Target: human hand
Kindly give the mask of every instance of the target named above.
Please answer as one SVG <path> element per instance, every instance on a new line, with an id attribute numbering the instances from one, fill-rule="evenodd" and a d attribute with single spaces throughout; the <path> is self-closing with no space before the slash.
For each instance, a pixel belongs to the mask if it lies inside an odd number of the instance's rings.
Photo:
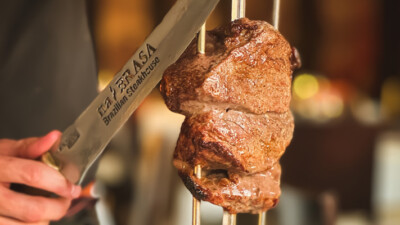
<path id="1" fill-rule="evenodd" d="M 42 137 L 38 138 L 29 138 L 18 140 L 0 139 L 0 225 L 40 225 L 49 224 L 50 221 L 61 219 L 66 213 L 70 205 L 72 199 L 79 197 L 81 189 L 79 186 L 74 185 L 64 178 L 62 174 L 41 162 L 34 160 L 50 149 L 55 142 L 60 138 L 61 134 L 59 131 L 53 131 Z M 10 183 L 17 183 L 44 190 L 55 194 L 61 196 L 57 198 L 53 198 L 38 196 L 33 196 L 16 192 L 10 189 Z"/>

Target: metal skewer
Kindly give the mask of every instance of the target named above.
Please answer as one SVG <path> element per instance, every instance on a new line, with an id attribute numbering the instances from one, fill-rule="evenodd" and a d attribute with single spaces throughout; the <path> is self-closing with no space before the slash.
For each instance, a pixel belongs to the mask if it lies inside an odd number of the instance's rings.
<path id="1" fill-rule="evenodd" d="M 221 225 L 236 225 L 236 214 L 231 214 L 226 211 L 224 211 L 223 214 L 223 224 Z"/>
<path id="2" fill-rule="evenodd" d="M 280 0 L 274 0 L 273 7 L 273 24 L 274 28 L 278 30 L 279 24 L 279 20 L 280 4 Z"/>
<path id="3" fill-rule="evenodd" d="M 192 214 L 192 225 L 200 225 L 200 205 L 201 201 L 196 199 L 197 198 L 193 197 Z M 194 173 L 197 178 L 201 178 L 201 167 L 200 165 L 196 165 L 194 169 Z"/>
<path id="4" fill-rule="evenodd" d="M 258 225 L 266 225 L 266 221 L 267 217 L 266 219 L 267 215 L 266 212 L 261 212 L 263 213 L 259 213 L 258 221 Z"/>
<path id="5" fill-rule="evenodd" d="M 201 213 L 200 206 L 201 201 L 193 197 L 192 210 L 192 225 L 200 225 L 200 217 Z M 205 54 L 205 40 L 206 26 L 204 22 L 198 34 L 197 51 L 201 54 Z M 201 167 L 200 165 L 196 165 L 194 169 L 194 174 L 197 178 L 201 178 Z"/>
<path id="6" fill-rule="evenodd" d="M 231 21 L 233 21 L 237 19 L 245 17 L 246 0 L 232 0 L 231 13 Z"/>
<path id="7" fill-rule="evenodd" d="M 233 21 L 237 19 L 245 17 L 245 9 L 246 1 L 244 0 L 232 0 L 231 11 L 231 21 Z M 230 214 L 229 212 L 225 211 L 223 213 L 223 217 L 222 224 L 225 225 L 236 225 L 236 214 Z"/>
<path id="8" fill-rule="evenodd" d="M 280 4 L 280 0 L 274 0 L 273 5 L 273 24 L 274 28 L 278 30 L 279 26 L 279 20 Z M 261 212 L 263 213 L 259 213 L 258 224 L 259 225 L 266 225 L 267 216 L 267 212 Z"/>
<path id="9" fill-rule="evenodd" d="M 198 38 L 197 49 L 200 54 L 205 54 L 205 36 L 206 28 L 206 24 L 204 23 L 201 28 L 198 34 Z"/>

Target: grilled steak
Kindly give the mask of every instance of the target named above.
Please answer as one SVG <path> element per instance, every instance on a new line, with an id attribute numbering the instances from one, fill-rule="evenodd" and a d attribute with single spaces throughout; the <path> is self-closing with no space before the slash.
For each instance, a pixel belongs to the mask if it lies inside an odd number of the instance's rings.
<path id="1" fill-rule="evenodd" d="M 161 92 L 170 110 L 188 115 L 207 105 L 216 105 L 221 107 L 241 110 L 258 114 L 263 114 L 267 112 L 284 112 L 288 111 L 291 95 L 291 80 L 292 76 L 291 61 L 292 49 L 283 36 L 268 23 L 260 21 L 251 21 L 247 19 L 240 19 L 224 27 L 207 32 L 206 39 L 206 51 L 205 55 L 197 53 L 197 40 L 193 41 L 176 63 L 172 65 L 165 71 L 161 84 Z"/>
<path id="2" fill-rule="evenodd" d="M 173 162 L 186 186 L 196 198 L 219 205 L 231 213 L 258 213 L 269 209 L 277 204 L 280 194 L 280 169 L 279 160 L 291 140 L 294 127 L 293 118 L 289 108 L 291 93 L 291 82 L 292 70 L 301 63 L 296 53 L 280 33 L 267 23 L 262 21 L 251 21 L 245 18 L 234 21 L 226 26 L 207 32 L 206 39 L 206 55 L 197 53 L 197 40 L 193 41 L 176 63 L 170 66 L 165 72 L 160 87 L 161 92 L 170 110 L 186 115 L 175 150 Z M 193 171 L 196 165 L 202 166 L 202 178 L 196 178 Z"/>
<path id="3" fill-rule="evenodd" d="M 174 161 L 183 161 L 189 164 L 192 168 L 196 165 L 200 164 L 203 169 L 223 169 L 238 172 L 254 173 L 264 171 L 276 164 L 291 140 L 294 126 L 292 116 L 290 111 L 282 114 L 274 113 L 270 113 L 259 115 L 246 113 L 233 110 L 227 111 L 214 110 L 203 113 L 194 115 L 187 117 L 183 123 L 174 155 Z M 180 165 L 175 162 L 175 166 Z"/>

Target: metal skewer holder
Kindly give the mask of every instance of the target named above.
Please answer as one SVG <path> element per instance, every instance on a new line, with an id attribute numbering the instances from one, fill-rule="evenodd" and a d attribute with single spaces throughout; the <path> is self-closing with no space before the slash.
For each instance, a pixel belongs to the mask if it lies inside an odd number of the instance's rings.
<path id="1" fill-rule="evenodd" d="M 231 15 L 231 21 L 241 18 L 245 17 L 246 0 L 232 0 Z M 193 197 L 192 214 L 192 225 L 200 225 L 200 201 Z M 205 54 L 205 43 L 206 27 L 204 23 L 198 34 L 198 52 L 201 54 Z M 273 25 L 277 30 L 279 25 L 279 20 L 280 0 L 274 0 L 273 11 Z M 231 214 L 224 210 L 223 215 L 222 225 L 236 225 L 236 214 Z M 258 225 L 267 225 L 266 223 L 267 217 L 266 212 L 259 213 Z M 196 165 L 194 169 L 194 173 L 197 178 L 201 178 L 201 165 Z"/>

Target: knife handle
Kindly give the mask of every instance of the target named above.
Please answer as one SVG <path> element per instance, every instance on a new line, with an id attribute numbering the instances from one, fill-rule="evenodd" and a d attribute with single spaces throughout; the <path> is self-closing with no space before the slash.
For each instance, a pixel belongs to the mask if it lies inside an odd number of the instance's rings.
<path id="1" fill-rule="evenodd" d="M 60 171 L 60 167 L 54 158 L 51 154 L 50 152 L 48 152 L 44 153 L 41 157 L 41 161 L 52 168 L 58 171 Z"/>

